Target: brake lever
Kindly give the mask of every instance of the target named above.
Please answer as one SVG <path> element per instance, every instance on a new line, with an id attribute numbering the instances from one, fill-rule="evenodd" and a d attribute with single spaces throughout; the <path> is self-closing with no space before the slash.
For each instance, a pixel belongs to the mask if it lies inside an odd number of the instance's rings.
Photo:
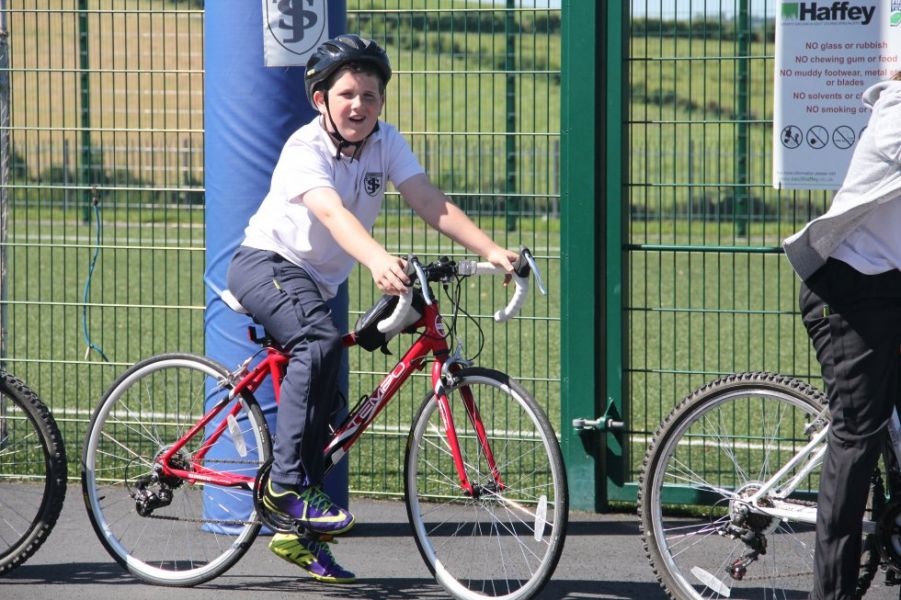
<path id="1" fill-rule="evenodd" d="M 536 280 L 536 284 L 542 295 L 548 295 L 542 279 L 540 271 L 535 260 L 530 251 L 527 247 L 523 246 L 521 250 L 521 254 L 525 259 L 531 270 Z"/>
<path id="2" fill-rule="evenodd" d="M 407 263 L 412 265 L 417 278 L 419 280 L 426 305 L 432 305 L 433 301 L 430 294 L 427 277 L 424 270 L 419 262 L 417 257 L 409 254 Z"/>

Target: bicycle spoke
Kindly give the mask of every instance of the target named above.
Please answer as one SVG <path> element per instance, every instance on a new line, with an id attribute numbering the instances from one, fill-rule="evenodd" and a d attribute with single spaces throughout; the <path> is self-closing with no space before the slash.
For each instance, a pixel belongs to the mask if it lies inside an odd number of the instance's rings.
<path id="1" fill-rule="evenodd" d="M 669 483 L 683 482 L 694 488 L 705 491 L 709 491 L 717 494 L 724 498 L 730 498 L 734 496 L 734 490 L 718 487 L 704 480 L 702 476 L 696 472 L 688 465 L 674 456 L 671 463 L 671 469 L 667 474 L 667 478 Z"/>

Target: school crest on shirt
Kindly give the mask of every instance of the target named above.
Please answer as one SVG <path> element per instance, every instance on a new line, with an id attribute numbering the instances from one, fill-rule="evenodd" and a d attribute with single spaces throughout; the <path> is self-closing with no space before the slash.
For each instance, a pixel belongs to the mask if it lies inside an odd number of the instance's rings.
<path id="1" fill-rule="evenodd" d="M 381 172 L 367 172 L 363 177 L 363 188 L 369 196 L 373 197 L 382 189 L 383 173 Z"/>

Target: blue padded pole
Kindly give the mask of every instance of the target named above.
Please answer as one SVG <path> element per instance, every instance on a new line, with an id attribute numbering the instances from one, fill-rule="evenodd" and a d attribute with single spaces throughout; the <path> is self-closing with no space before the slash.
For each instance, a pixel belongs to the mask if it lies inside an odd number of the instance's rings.
<path id="1" fill-rule="evenodd" d="M 245 0 L 207 2 L 204 20 L 204 47 L 205 67 L 204 94 L 206 222 L 206 293 L 205 338 L 207 355 L 231 369 L 259 348 L 247 339 L 246 330 L 251 321 L 247 316 L 235 314 L 221 301 L 216 290 L 225 288 L 227 269 L 233 254 L 243 237 L 244 227 L 267 193 L 272 173 L 283 145 L 289 135 L 316 115 L 304 96 L 303 67 L 265 67 L 263 52 L 263 19 L 261 3 Z M 348 474 L 346 459 L 330 474 L 325 487 L 335 501 L 347 505 Z M 346 25 L 346 0 L 328 0 L 328 38 L 344 32 Z M 345 283 L 331 304 L 340 332 L 347 329 L 348 295 Z M 275 403 L 270 385 L 256 393 L 274 433 Z M 233 518 L 216 515 L 217 503 L 223 503 L 233 510 L 253 510 L 248 498 L 245 507 L 237 507 L 233 496 L 222 494 L 205 508 L 212 518 Z M 347 359 L 345 354 L 342 385 L 347 397 Z"/>

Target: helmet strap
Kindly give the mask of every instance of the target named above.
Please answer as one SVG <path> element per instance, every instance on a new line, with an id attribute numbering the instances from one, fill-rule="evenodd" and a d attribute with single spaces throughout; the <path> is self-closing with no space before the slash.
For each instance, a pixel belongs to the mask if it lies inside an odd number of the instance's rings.
<path id="1" fill-rule="evenodd" d="M 353 146 L 354 150 L 350 158 L 352 160 L 356 159 L 362 147 L 372 134 L 378 130 L 378 120 L 370 132 L 362 139 L 358 141 L 350 141 L 343 137 L 340 132 L 331 115 L 327 92 L 324 92 L 324 102 L 326 106 L 326 113 L 333 131 L 326 131 L 336 143 L 337 149 L 335 159 L 339 160 L 342 154 L 343 149 Z"/>

